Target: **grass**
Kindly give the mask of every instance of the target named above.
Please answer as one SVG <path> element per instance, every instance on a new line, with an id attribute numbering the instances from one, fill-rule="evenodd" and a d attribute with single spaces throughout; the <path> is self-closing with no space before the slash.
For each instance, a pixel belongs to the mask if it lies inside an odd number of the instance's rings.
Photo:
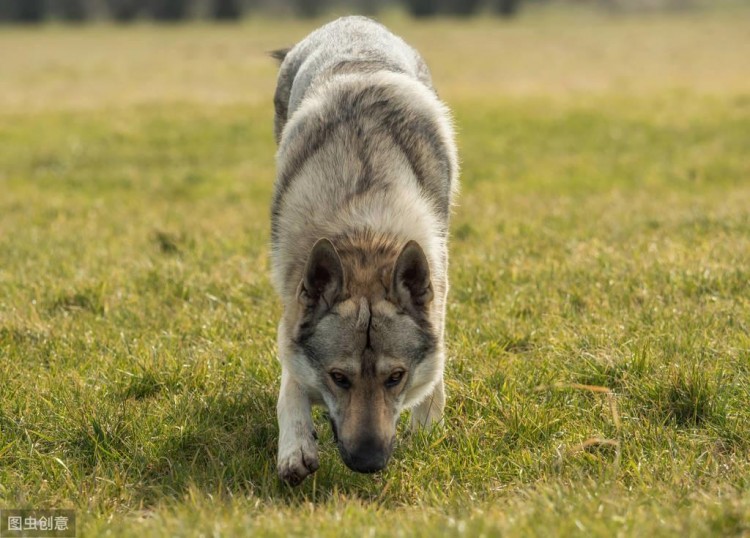
<path id="1" fill-rule="evenodd" d="M 274 328 L 281 310 L 268 280 L 269 203 L 274 173 L 270 102 L 275 68 L 261 53 L 302 37 L 312 24 L 251 22 L 236 28 L 205 26 L 2 30 L 0 50 L 15 52 L 4 58 L 0 97 L 0 508 L 56 507 L 77 509 L 80 536 L 395 535 L 495 536 L 639 535 L 740 536 L 750 534 L 750 95 L 748 24 L 736 12 L 695 15 L 610 18 L 579 14 L 532 15 L 511 24 L 483 21 L 413 25 L 395 17 L 391 25 L 428 55 L 440 91 L 456 113 L 463 165 L 462 193 L 452 223 L 451 300 L 448 310 L 447 427 L 429 435 L 402 435 L 390 468 L 375 476 L 354 475 L 341 464 L 322 413 L 318 415 L 322 464 L 314 478 L 295 490 L 278 483 L 275 473 L 277 365 Z"/>

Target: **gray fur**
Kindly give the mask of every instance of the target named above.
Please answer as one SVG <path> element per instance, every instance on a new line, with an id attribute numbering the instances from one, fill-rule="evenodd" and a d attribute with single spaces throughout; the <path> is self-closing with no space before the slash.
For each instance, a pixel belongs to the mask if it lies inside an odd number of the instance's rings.
<path id="1" fill-rule="evenodd" d="M 428 68 L 417 52 L 401 39 L 390 32 L 383 26 L 367 18 L 354 16 L 341 18 L 316 30 L 290 50 L 284 51 L 282 67 L 279 74 L 275 98 L 276 112 L 276 136 L 278 141 L 286 121 L 296 110 L 309 90 L 321 81 L 321 73 L 350 70 L 363 72 L 369 70 L 388 70 L 407 73 L 432 88 L 431 76 Z"/>

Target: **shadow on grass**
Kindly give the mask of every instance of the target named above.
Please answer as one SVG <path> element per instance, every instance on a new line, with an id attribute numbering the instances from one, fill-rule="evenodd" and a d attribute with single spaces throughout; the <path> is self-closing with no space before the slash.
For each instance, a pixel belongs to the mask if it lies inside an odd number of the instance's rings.
<path id="1" fill-rule="evenodd" d="M 345 468 L 336 450 L 329 427 L 322 414 L 316 412 L 316 425 L 320 434 L 319 442 L 321 467 L 315 475 L 295 489 L 279 481 L 276 471 L 277 429 L 275 387 L 256 388 L 243 393 L 221 394 L 210 397 L 197 390 L 180 394 L 150 379 L 136 383 L 116 395 L 125 404 L 108 412 L 103 409 L 86 412 L 85 422 L 68 441 L 68 452 L 81 466 L 82 474 L 91 477 L 125 476 L 130 504 L 145 507 L 183 498 L 196 490 L 211 496 L 252 496 L 271 502 L 303 503 L 326 498 L 335 493 L 375 500 L 383 489 L 384 478 L 377 475 L 358 475 Z M 158 424 L 142 425 L 132 419 L 134 406 L 147 406 L 165 398 L 178 400 L 176 405 Z M 147 430 L 155 432 L 149 439 Z"/>
<path id="2" fill-rule="evenodd" d="M 275 416 L 275 401 L 267 390 L 259 394 L 219 395 L 206 400 L 203 395 L 186 396 L 184 407 L 176 408 L 166 420 L 170 425 L 165 429 L 168 433 L 161 439 L 142 472 L 140 494 L 145 502 L 154 502 L 166 496 L 180 497 L 192 487 L 211 493 L 243 494 L 277 490 L 273 482 L 276 445 L 277 431 Z"/>
<path id="3" fill-rule="evenodd" d="M 276 415 L 276 387 L 272 386 L 258 393 L 236 397 L 219 396 L 206 405 L 196 399 L 183 412 L 193 418 L 185 429 L 172 428 L 172 433 L 159 443 L 159 448 L 145 464 L 135 482 L 140 484 L 137 494 L 139 502 L 148 505 L 161 502 L 168 498 L 179 499 L 195 490 L 214 496 L 234 497 L 251 495 L 266 502 L 295 505 L 324 501 L 341 495 L 367 502 L 386 502 L 408 495 L 409 483 L 417 475 L 420 481 L 431 472 L 427 469 L 435 465 L 435 447 L 439 445 L 450 456 L 450 437 L 461 437 L 461 432 L 436 431 L 431 434 L 422 433 L 415 435 L 408 432 L 408 412 L 402 416 L 396 449 L 386 470 L 375 474 L 359 474 L 348 469 L 341 460 L 325 413 L 318 409 L 313 412 L 318 438 L 320 469 L 298 486 L 292 488 L 279 480 L 276 470 L 276 457 L 278 434 Z M 400 480 L 403 475 L 412 477 L 404 484 Z M 462 439 L 459 443 L 473 443 L 473 439 Z"/>

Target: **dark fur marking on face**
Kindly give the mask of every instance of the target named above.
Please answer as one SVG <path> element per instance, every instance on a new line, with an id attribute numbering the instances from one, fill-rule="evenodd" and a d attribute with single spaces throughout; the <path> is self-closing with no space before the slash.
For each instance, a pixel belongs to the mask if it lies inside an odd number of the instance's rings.
<path id="1" fill-rule="evenodd" d="M 363 351 L 361 357 L 361 373 L 363 377 L 375 378 L 377 374 L 377 362 L 378 357 L 371 347 L 366 347 Z"/>
<path id="2" fill-rule="evenodd" d="M 313 362 L 321 362 L 324 358 L 319 356 L 316 346 L 312 345 L 312 339 L 315 333 L 317 323 L 314 319 L 312 313 L 307 313 L 305 317 L 298 327 L 297 333 L 292 341 L 303 353 L 307 357 Z"/>
<path id="3" fill-rule="evenodd" d="M 358 330 L 356 324 L 357 319 L 350 316 L 342 316 L 336 312 L 335 309 L 321 313 L 310 309 L 306 310 L 292 337 L 292 341 L 296 348 L 307 357 L 312 363 L 325 364 L 334 359 L 358 356 L 366 347 L 367 334 L 365 326 Z"/>
<path id="4" fill-rule="evenodd" d="M 435 351 L 437 340 L 431 322 L 425 315 L 422 319 L 417 319 L 413 318 L 419 327 L 419 345 L 411 350 L 410 359 L 416 362 L 420 362 L 428 355 Z"/>
<path id="5" fill-rule="evenodd" d="M 371 333 L 373 316 L 371 310 L 369 313 L 367 329 L 366 328 L 367 333 L 366 348 L 367 350 L 371 350 L 372 348 Z"/>
<path id="6" fill-rule="evenodd" d="M 331 312 L 319 317 L 309 310 L 298 327 L 292 342 L 312 363 L 322 364 L 337 356 L 359 356 L 362 375 L 375 376 L 378 356 L 384 355 L 403 360 L 415 367 L 435 351 L 437 344 L 437 339 L 430 321 L 426 316 L 415 317 L 406 313 L 401 313 L 395 318 L 377 319 L 375 315 L 370 315 L 366 331 L 358 332 L 351 329 L 337 333 L 329 333 L 326 338 L 317 334 L 318 326 L 327 319 L 330 323 L 338 315 Z M 335 336 L 341 337 L 340 342 Z"/>

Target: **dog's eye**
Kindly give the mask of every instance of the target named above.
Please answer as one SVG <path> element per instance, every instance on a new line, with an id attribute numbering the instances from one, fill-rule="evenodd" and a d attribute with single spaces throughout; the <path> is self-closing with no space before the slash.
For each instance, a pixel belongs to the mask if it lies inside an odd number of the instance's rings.
<path id="1" fill-rule="evenodd" d="M 346 389 L 350 388 L 351 384 L 348 378 L 343 374 L 339 372 L 331 372 L 330 375 L 336 385 L 342 388 Z"/>
<path id="2" fill-rule="evenodd" d="M 385 383 L 386 387 L 391 388 L 397 386 L 401 381 L 403 377 L 404 373 L 403 371 L 397 371 L 392 373 Z"/>

